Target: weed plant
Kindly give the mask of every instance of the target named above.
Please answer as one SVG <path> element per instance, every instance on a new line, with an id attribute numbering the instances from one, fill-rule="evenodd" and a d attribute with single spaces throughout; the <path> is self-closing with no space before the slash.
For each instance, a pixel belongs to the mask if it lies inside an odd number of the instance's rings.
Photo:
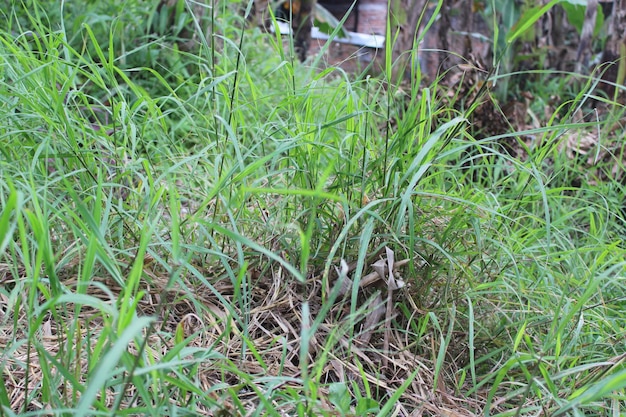
<path id="1" fill-rule="evenodd" d="M 620 136 L 622 107 L 610 101 L 613 119 L 580 120 L 577 113 L 592 87 L 561 105 L 559 117 L 542 120 L 541 127 L 479 139 L 469 124 L 472 102 L 462 109 L 443 99 L 439 79 L 428 85 L 390 83 L 391 69 L 377 78 L 297 63 L 276 37 L 247 28 L 239 12 L 224 6 L 206 8 L 204 20 L 196 20 L 188 7 L 185 24 L 212 29 L 192 53 L 179 49 L 174 33 L 153 33 L 160 24 L 153 5 L 137 1 L 113 2 L 16 2 L 5 13 L 8 21 L 0 34 L 0 313 L 1 343 L 0 415 L 213 415 L 217 416 L 420 415 L 620 415 L 624 413 L 624 298 L 623 199 L 621 142 L 598 166 L 613 177 L 593 173 L 565 152 L 567 141 L 580 132 L 597 132 L 599 154 Z M 528 135 L 535 139 L 524 158 L 513 157 L 500 146 L 503 137 L 522 143 Z"/>

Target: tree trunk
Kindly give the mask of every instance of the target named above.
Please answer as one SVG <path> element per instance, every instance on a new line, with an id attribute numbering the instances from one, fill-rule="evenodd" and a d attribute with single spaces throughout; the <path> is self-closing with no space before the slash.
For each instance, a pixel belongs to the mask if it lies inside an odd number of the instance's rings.
<path id="1" fill-rule="evenodd" d="M 443 74 L 451 76 L 462 67 L 474 66 L 478 68 L 488 68 L 492 61 L 491 33 L 491 29 L 481 14 L 473 11 L 474 2 L 470 0 L 444 0 L 440 12 L 440 16 L 424 35 L 424 39 L 420 46 L 420 64 L 423 74 L 431 81 Z M 433 6 L 429 4 L 429 8 L 420 26 L 421 31 L 432 16 L 435 10 Z M 413 17 L 419 18 L 419 14 Z"/>
<path id="2" fill-rule="evenodd" d="M 614 0 L 610 20 L 608 26 L 608 37 L 603 54 L 603 60 L 606 64 L 607 68 L 602 78 L 609 83 L 614 83 L 624 86 L 624 78 L 626 71 L 626 0 Z M 614 86 L 610 84 L 604 84 L 603 88 L 609 96 L 612 99 L 616 91 Z M 622 89 L 622 99 L 624 95 Z"/>
<path id="3" fill-rule="evenodd" d="M 423 10 L 428 6 L 429 0 L 389 0 L 390 4 L 389 8 L 390 16 L 389 21 L 391 26 L 389 32 L 392 38 L 388 43 L 396 38 L 392 45 L 393 49 L 392 54 L 395 64 L 394 73 L 394 78 L 410 75 L 410 56 L 409 52 L 415 47 L 414 43 L 419 33 L 419 18 Z M 422 27 L 426 22 L 421 22 Z"/>
<path id="4" fill-rule="evenodd" d="M 304 61 L 307 55 L 311 42 L 311 32 L 313 24 L 313 12 L 315 8 L 316 0 L 287 0 L 291 3 L 290 7 L 292 14 L 292 31 L 294 34 L 294 45 L 296 53 L 300 61 Z"/>

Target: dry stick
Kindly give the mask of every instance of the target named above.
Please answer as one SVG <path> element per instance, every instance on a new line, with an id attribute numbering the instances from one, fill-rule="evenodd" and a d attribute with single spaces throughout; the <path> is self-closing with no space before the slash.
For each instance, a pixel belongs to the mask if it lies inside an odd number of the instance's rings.
<path id="1" fill-rule="evenodd" d="M 388 365 L 388 360 L 387 355 L 389 351 L 390 327 L 392 312 L 392 297 L 393 291 L 391 281 L 388 286 L 387 303 L 385 323 L 385 327 L 383 345 L 383 350 L 385 353 L 382 358 L 382 364 L 385 369 Z"/>

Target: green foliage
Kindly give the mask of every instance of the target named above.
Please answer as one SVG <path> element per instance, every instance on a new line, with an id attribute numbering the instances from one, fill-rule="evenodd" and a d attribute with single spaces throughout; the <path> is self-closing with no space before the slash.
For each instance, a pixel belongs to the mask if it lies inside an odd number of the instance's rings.
<path id="1" fill-rule="evenodd" d="M 566 12 L 568 20 L 577 30 L 579 34 L 581 34 L 587 6 L 587 1 L 576 1 L 570 0 L 561 2 L 561 6 Z M 605 22 L 604 14 L 601 7 L 598 7 L 596 21 L 594 27 L 594 36 L 597 36 L 600 32 Z"/>
<path id="2" fill-rule="evenodd" d="M 336 17 L 319 3 L 315 3 L 314 20 L 314 26 L 318 28 L 321 32 L 329 35 L 333 34 L 334 31 L 337 30 L 337 35 L 341 38 L 347 38 L 347 32 L 343 28 L 342 22 L 338 21 Z M 354 8 L 352 7 L 349 11 L 350 11 Z"/>
<path id="3" fill-rule="evenodd" d="M 562 0 L 553 0 L 540 7 L 539 6 L 526 8 L 517 22 L 511 27 L 506 36 L 506 42 L 510 44 L 511 43 L 522 36 L 543 16 L 554 6 Z"/>
<path id="4" fill-rule="evenodd" d="M 0 260 L 3 308 L 3 378 L 0 400 L 3 415 L 48 412 L 82 415 L 299 415 L 388 416 L 435 402 L 444 391 L 463 398 L 476 414 L 597 414 L 619 407 L 625 389 L 622 344 L 624 313 L 623 185 L 620 179 L 606 177 L 622 159 L 606 157 L 596 175 L 585 165 L 591 153 L 607 149 L 624 109 L 614 102 L 607 122 L 578 120 L 593 83 L 573 92 L 540 127 L 477 140 L 467 123 L 474 108 L 453 107 L 437 82 L 403 88 L 388 81 L 393 78 L 391 52 L 385 56 L 388 67 L 380 78 L 349 75 L 337 69 L 317 71 L 290 58 L 277 38 L 243 26 L 236 3 L 205 10 L 213 31 L 187 52 L 179 48 L 183 31 L 200 24 L 186 2 L 178 2 L 172 28 L 148 1 L 106 2 L 15 2 L 0 33 Z M 540 8 L 512 11 L 501 41 L 518 41 L 555 2 Z M 598 144 L 580 161 L 567 157 L 573 133 L 596 132 Z M 381 294 L 390 296 L 366 346 L 362 338 Z M 376 261 L 386 261 L 374 289 L 363 289 Z M 511 139 L 527 152 L 523 158 L 505 151 L 502 139 Z M 557 81 L 546 86 L 541 99 L 570 85 Z M 390 292 L 390 270 L 407 285 Z M 13 405 L 15 380 L 28 400 Z"/>

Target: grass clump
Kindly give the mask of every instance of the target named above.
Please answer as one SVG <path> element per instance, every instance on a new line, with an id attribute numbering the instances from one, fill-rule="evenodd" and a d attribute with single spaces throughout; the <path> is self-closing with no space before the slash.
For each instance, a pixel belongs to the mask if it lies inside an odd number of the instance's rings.
<path id="1" fill-rule="evenodd" d="M 13 8 L 7 27 L 0 33 L 0 133 L 4 144 L 0 158 L 0 279 L 3 378 L 0 387 L 1 415 L 147 415 L 442 415 L 600 414 L 623 409 L 623 262 L 621 180 L 606 180 L 607 167 L 621 164 L 613 153 L 600 166 L 605 174 L 594 175 L 570 154 L 583 152 L 570 144 L 576 134 L 594 127 L 604 141 L 616 133 L 600 121 L 579 121 L 576 110 L 584 94 L 564 106 L 563 116 L 520 131 L 491 135 L 471 129 L 472 111 L 490 98 L 480 94 L 460 107 L 449 101 L 443 81 L 404 89 L 377 78 L 352 76 L 335 67 L 320 71 L 290 59 L 271 38 L 255 29 L 244 29 L 236 10 L 205 10 L 213 34 L 192 52 L 182 50 L 170 34 L 153 34 L 154 22 L 140 18 L 156 11 L 141 2 Z M 524 157 L 510 152 L 511 145 L 524 149 Z M 112 19 L 112 9 L 129 13 Z"/>

